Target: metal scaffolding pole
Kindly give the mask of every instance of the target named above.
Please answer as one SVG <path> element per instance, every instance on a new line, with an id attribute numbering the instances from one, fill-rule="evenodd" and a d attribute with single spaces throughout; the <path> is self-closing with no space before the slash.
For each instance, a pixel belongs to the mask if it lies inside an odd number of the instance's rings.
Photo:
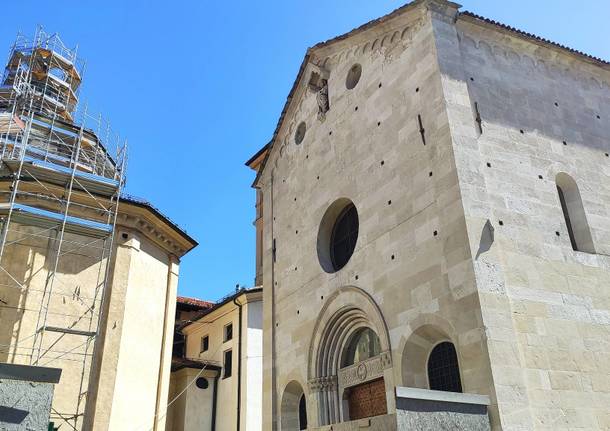
<path id="1" fill-rule="evenodd" d="M 80 123 L 73 122 L 84 65 L 76 55 L 76 49 L 68 49 L 57 35 L 49 35 L 39 28 L 31 42 L 19 34 L 11 50 L 0 86 L 0 178 L 10 178 L 10 187 L 0 193 L 0 277 L 0 291 L 17 292 L 19 302 L 3 305 L 21 319 L 14 324 L 21 328 L 26 319 L 35 329 L 34 334 L 11 333 L 7 344 L 0 344 L 0 352 L 10 352 L 13 361 L 28 361 L 35 365 L 67 366 L 73 374 L 62 377 L 71 380 L 71 384 L 57 386 L 55 394 L 74 401 L 69 406 L 53 407 L 53 417 L 75 430 L 82 429 L 88 394 L 93 375 L 93 365 L 100 349 L 98 336 L 103 320 L 102 314 L 110 272 L 120 197 L 125 180 L 126 162 L 126 145 L 116 139 L 117 155 L 112 159 L 107 148 L 111 134 L 110 125 L 102 125 L 102 115 L 93 117 L 83 108 Z M 14 273 L 16 263 L 12 259 L 19 247 L 27 249 L 30 241 L 47 241 L 44 264 L 37 271 L 47 272 L 43 283 L 33 284 L 32 277 L 25 279 Z M 95 276 L 88 275 L 66 276 L 64 268 L 79 259 L 84 260 L 87 268 L 96 265 Z M 71 298 L 73 313 L 65 313 L 65 298 Z M 21 345 L 31 338 L 31 348 Z M 77 387 L 78 393 L 67 392 Z"/>

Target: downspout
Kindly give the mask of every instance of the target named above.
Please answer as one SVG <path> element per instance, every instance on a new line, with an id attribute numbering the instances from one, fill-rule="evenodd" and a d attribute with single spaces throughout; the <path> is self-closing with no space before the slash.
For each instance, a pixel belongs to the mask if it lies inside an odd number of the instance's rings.
<path id="1" fill-rule="evenodd" d="M 242 304 L 237 303 L 237 297 L 232 300 L 234 304 L 239 307 L 239 313 L 238 326 L 239 330 L 238 339 L 238 368 L 237 391 L 237 423 L 236 430 L 240 431 L 241 407 L 241 388 L 242 354 Z"/>
<path id="2" fill-rule="evenodd" d="M 220 372 L 219 370 L 217 374 L 214 378 L 213 398 L 212 411 L 211 427 L 211 431 L 215 431 L 216 429 L 216 420 L 217 400 L 218 384 L 220 376 Z"/>

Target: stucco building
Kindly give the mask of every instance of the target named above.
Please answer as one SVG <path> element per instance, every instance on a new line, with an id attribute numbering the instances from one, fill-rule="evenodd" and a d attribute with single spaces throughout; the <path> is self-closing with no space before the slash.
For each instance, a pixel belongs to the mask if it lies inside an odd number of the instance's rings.
<path id="1" fill-rule="evenodd" d="M 444 0 L 420 0 L 308 50 L 270 142 L 247 163 L 257 171 L 257 277 L 264 287 L 264 339 L 263 430 L 325 429 L 404 429 L 440 429 L 468 429 L 444 402 L 490 406 L 476 429 L 606 429 L 610 428 L 610 67 L 610 63 L 459 9 L 459 5 Z"/>
<path id="2" fill-rule="evenodd" d="M 198 312 L 178 315 L 177 331 L 184 336 L 184 349 L 177 349 L 173 358 L 166 425 L 166 431 L 262 431 L 262 423 L 262 288 L 240 289 L 215 304 L 203 307 Z M 201 305 L 201 301 L 194 301 L 190 299 L 189 303 Z"/>
<path id="3" fill-rule="evenodd" d="M 0 87 L 0 362 L 61 368 L 61 379 L 55 388 L 51 416 L 54 426 L 62 429 L 164 429 L 164 414 L 169 386 L 172 340 L 180 258 L 197 245 L 196 241 L 148 202 L 124 195 L 121 190 L 125 180 L 125 148 L 120 144 L 114 153 L 115 133 L 84 108 L 77 110 L 79 88 L 82 80 L 82 63 L 74 50 L 66 47 L 58 36 L 39 30 L 32 40 L 19 35 L 9 56 Z"/>

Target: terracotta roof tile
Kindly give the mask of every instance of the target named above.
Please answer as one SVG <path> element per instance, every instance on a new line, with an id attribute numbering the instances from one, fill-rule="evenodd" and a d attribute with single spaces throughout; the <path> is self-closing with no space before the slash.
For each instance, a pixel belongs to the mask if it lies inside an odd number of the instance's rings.
<path id="1" fill-rule="evenodd" d="M 202 300 L 196 298 L 181 296 L 177 296 L 176 301 L 177 299 L 177 303 L 185 304 L 190 305 L 196 306 L 207 309 L 207 308 L 211 308 L 215 304 L 213 302 Z"/>

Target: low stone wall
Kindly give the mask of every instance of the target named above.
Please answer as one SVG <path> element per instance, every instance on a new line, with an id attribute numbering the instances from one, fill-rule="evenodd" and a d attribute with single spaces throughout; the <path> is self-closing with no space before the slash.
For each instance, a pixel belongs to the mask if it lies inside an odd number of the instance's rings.
<path id="1" fill-rule="evenodd" d="M 487 431 L 491 430 L 487 409 L 490 400 L 487 396 L 427 390 L 412 388 L 397 388 L 396 416 L 398 430 L 413 431 L 461 430 L 478 431 Z"/>
<path id="2" fill-rule="evenodd" d="M 61 371 L 57 369 L 0 363 L 0 429 L 4 431 L 48 431 L 51 404 L 53 397 L 54 385 L 58 382 Z"/>
<path id="3" fill-rule="evenodd" d="M 396 415 L 392 414 L 378 416 L 357 420 L 338 423 L 313 429 L 317 431 L 397 431 L 396 422 Z"/>

